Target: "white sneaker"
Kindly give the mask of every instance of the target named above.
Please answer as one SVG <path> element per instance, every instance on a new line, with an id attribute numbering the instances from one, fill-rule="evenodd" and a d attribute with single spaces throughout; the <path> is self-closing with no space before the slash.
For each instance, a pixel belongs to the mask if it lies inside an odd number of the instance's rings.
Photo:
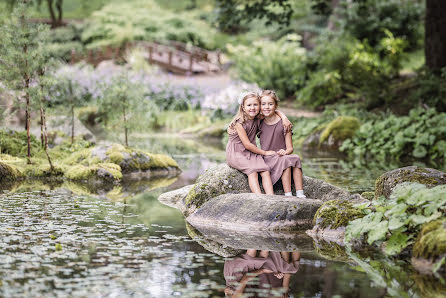
<path id="1" fill-rule="evenodd" d="M 296 197 L 298 198 L 305 199 L 307 198 L 304 193 L 303 190 L 297 190 L 296 193 Z"/>

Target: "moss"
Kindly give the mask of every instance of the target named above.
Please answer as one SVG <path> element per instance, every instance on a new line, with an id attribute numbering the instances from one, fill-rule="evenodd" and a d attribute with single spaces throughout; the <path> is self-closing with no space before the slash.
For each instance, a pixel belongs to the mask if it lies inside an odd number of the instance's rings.
<path id="1" fill-rule="evenodd" d="M 110 148 L 106 153 L 111 162 L 119 165 L 124 160 L 124 156 L 123 153 L 116 147 L 114 146 Z"/>
<path id="2" fill-rule="evenodd" d="M 413 249 L 413 256 L 430 260 L 435 260 L 446 255 L 446 219 L 443 218 L 424 224 L 422 229 L 418 236 Z"/>
<path id="3" fill-rule="evenodd" d="M 20 170 L 15 166 L 2 161 L 0 161 L 0 180 L 15 180 L 23 176 Z"/>
<path id="4" fill-rule="evenodd" d="M 354 207 L 350 202 L 343 200 L 331 200 L 326 202 L 319 208 L 314 217 L 313 221 L 313 225 L 319 225 L 321 228 L 326 229 L 324 228 L 336 229 L 340 227 L 345 227 L 349 222 L 353 220 L 364 216 L 364 214 L 358 209 Z"/>
<path id="5" fill-rule="evenodd" d="M 100 163 L 100 164 L 85 166 L 81 164 L 75 165 L 71 167 L 65 172 L 65 176 L 69 179 L 78 180 L 86 180 L 94 177 L 98 177 L 98 169 L 104 169 L 112 175 L 113 179 L 118 180 L 122 179 L 122 175 L 120 166 L 112 163 Z"/>
<path id="6" fill-rule="evenodd" d="M 361 196 L 366 199 L 368 200 L 372 200 L 374 197 L 375 193 L 373 192 L 364 192 L 360 194 L 362 195 Z"/>
<path id="7" fill-rule="evenodd" d="M 63 162 L 68 165 L 76 165 L 80 163 L 83 163 L 90 158 L 91 154 L 91 148 L 87 148 L 79 151 L 75 152 L 65 159 Z"/>
<path id="8" fill-rule="evenodd" d="M 150 168 L 161 168 L 174 167 L 179 168 L 179 167 L 176 161 L 170 157 L 166 155 L 162 154 L 153 154 L 147 153 L 147 155 L 151 158 L 150 163 Z"/>
<path id="9" fill-rule="evenodd" d="M 329 260 L 348 262 L 350 259 L 347 253 L 345 247 L 339 245 L 335 242 L 327 242 L 323 240 L 319 240 L 317 241 L 313 241 L 313 243 L 317 253 Z"/>
<path id="10" fill-rule="evenodd" d="M 344 140 L 352 137 L 360 126 L 360 122 L 356 117 L 344 116 L 339 116 L 328 124 L 322 132 L 320 136 L 319 143 L 320 144 L 324 143 L 329 137 L 331 135 L 337 140 L 343 141 Z"/>
<path id="11" fill-rule="evenodd" d="M 18 157 L 26 157 L 27 153 L 27 135 L 26 131 L 1 130 L 0 131 L 0 153 L 7 154 Z M 31 152 L 33 153 L 39 151 L 41 148 L 39 143 L 34 135 L 30 135 Z"/>
<path id="12" fill-rule="evenodd" d="M 54 164 L 53 167 L 53 171 L 50 166 L 46 160 L 39 160 L 37 163 L 35 159 L 33 160 L 34 164 L 28 165 L 24 168 L 23 172 L 26 177 L 48 177 L 63 176 L 65 167 Z"/>

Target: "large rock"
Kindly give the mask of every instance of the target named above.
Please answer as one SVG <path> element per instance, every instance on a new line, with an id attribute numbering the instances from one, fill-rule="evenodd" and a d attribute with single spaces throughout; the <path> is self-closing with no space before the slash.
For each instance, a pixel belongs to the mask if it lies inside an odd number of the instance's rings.
<path id="1" fill-rule="evenodd" d="M 222 228 L 230 230 L 246 231 L 253 230 L 291 230 L 304 229 L 310 227 L 314 215 L 323 202 L 321 200 L 303 199 L 274 195 L 261 195 L 250 193 L 243 193 L 239 194 L 232 194 L 222 195 L 213 198 L 204 204 L 195 212 L 187 217 L 187 221 L 195 227 L 211 227 Z"/>
<path id="2" fill-rule="evenodd" d="M 407 167 L 399 168 L 385 173 L 378 178 L 375 183 L 375 198 L 382 196 L 389 198 L 394 188 L 399 184 L 406 182 L 417 182 L 425 185 L 429 188 L 442 184 L 446 184 L 446 173 L 434 169 L 428 168 L 423 168 L 415 166 L 409 166 Z"/>
<path id="3" fill-rule="evenodd" d="M 444 218 L 424 224 L 421 231 L 418 236 L 413 248 L 412 263 L 417 270 L 423 273 L 430 273 L 438 262 L 441 262 L 442 258 L 446 258 L 446 219 Z M 446 272 L 446 263 L 444 262 L 438 270 Z"/>
<path id="4" fill-rule="evenodd" d="M 250 193 L 247 176 L 237 170 L 232 168 L 225 164 L 222 164 L 215 167 L 208 169 L 204 174 L 199 177 L 187 196 L 184 200 L 186 208 L 183 213 L 187 216 L 193 213 L 205 203 L 212 198 L 216 197 L 223 194 L 238 193 Z M 326 201 L 336 199 L 349 199 L 352 195 L 347 191 L 318 179 L 305 176 L 303 178 L 303 185 L 305 194 L 308 198 Z M 283 190 L 279 182 L 275 186 L 275 194 L 284 194 Z"/>
<path id="5" fill-rule="evenodd" d="M 221 255 L 222 251 L 226 254 L 233 253 L 236 255 L 242 251 L 249 249 L 276 251 L 300 251 L 313 252 L 312 239 L 301 231 L 248 231 L 230 230 L 208 226 L 201 226 L 196 228 L 193 226 L 194 234 L 189 233 L 194 240 L 197 239 L 198 242 L 208 250 L 207 246 L 211 246 L 215 253 L 215 245 L 216 243 L 220 244 L 217 254 Z M 205 240 L 206 244 L 200 243 Z M 192 227 L 189 223 L 188 226 Z"/>
<path id="6" fill-rule="evenodd" d="M 184 213 L 186 208 L 185 201 L 184 201 L 190 191 L 194 185 L 188 185 L 178 189 L 164 193 L 159 196 L 158 199 L 160 202 L 170 207 L 172 207 L 180 210 L 180 211 Z"/>
<path id="7" fill-rule="evenodd" d="M 332 200 L 323 203 L 316 213 L 313 220 L 313 229 L 308 231 L 307 234 L 314 238 L 317 241 L 322 239 L 329 243 L 334 242 L 339 245 L 344 245 L 343 241 L 346 227 L 349 222 L 365 215 L 359 209 L 353 206 L 352 201 L 344 200 Z M 357 203 L 362 203 L 361 199 L 357 200 L 352 200 Z M 364 203 L 369 201 L 363 199 Z"/>

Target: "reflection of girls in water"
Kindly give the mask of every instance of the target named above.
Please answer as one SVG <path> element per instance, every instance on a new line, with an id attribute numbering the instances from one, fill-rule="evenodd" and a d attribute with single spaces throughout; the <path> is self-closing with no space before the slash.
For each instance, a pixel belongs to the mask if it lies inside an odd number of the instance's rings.
<path id="1" fill-rule="evenodd" d="M 282 297 L 288 297 L 289 284 L 291 275 L 297 272 L 299 267 L 300 252 L 277 252 L 259 251 L 259 257 L 256 257 L 257 251 L 252 249 L 233 259 L 226 261 L 224 267 L 224 275 L 226 282 L 225 295 L 232 297 L 240 297 L 244 292 L 246 288 L 256 288 L 259 290 L 248 291 L 253 294 L 257 292 L 262 296 L 271 297 L 273 289 L 278 290 L 283 293 Z M 258 278 L 258 282 L 254 284 L 250 283 L 256 276 Z"/>

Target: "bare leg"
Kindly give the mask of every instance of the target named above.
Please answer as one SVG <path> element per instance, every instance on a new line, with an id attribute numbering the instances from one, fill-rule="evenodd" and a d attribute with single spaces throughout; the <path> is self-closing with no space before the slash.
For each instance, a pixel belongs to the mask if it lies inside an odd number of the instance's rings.
<path id="1" fill-rule="evenodd" d="M 248 175 L 248 180 L 249 186 L 251 190 L 251 192 L 258 194 L 261 194 L 261 191 L 258 179 L 258 174 L 259 173 L 255 172 Z"/>
<path id="2" fill-rule="evenodd" d="M 256 257 L 256 252 L 258 252 L 254 249 L 248 249 L 247 251 L 247 255 L 251 256 L 252 257 Z"/>
<path id="3" fill-rule="evenodd" d="M 288 263 L 289 263 L 290 254 L 289 252 L 281 251 L 280 254 L 281 252 L 281 256 L 284 261 Z"/>
<path id="4" fill-rule="evenodd" d="M 296 190 L 301 190 L 303 189 L 302 174 L 302 170 L 299 168 L 295 167 L 294 169 L 293 167 L 293 178 Z"/>
<path id="5" fill-rule="evenodd" d="M 264 171 L 266 172 L 261 172 L 260 174 L 262 177 L 262 184 L 266 194 L 274 194 L 273 186 L 272 183 L 269 171 Z"/>
<path id="6" fill-rule="evenodd" d="M 269 251 L 263 250 L 261 250 L 259 254 L 259 256 L 263 258 L 267 258 L 269 254 Z"/>
<path id="7" fill-rule="evenodd" d="M 283 187 L 285 193 L 287 193 L 291 192 L 291 168 L 289 167 L 284 170 L 281 179 L 282 179 L 282 183 Z"/>

